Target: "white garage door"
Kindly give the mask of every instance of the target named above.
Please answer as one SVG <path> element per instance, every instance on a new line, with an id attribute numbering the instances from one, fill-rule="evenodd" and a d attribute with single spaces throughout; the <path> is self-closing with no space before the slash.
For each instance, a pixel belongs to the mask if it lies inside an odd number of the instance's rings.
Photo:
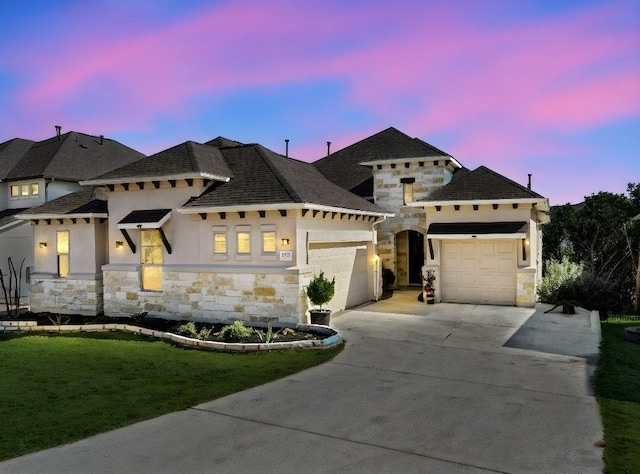
<path id="1" fill-rule="evenodd" d="M 450 302 L 485 304 L 514 305 L 516 301 L 516 289 L 517 249 L 516 240 L 442 240 L 441 301 Z"/>
<path id="2" fill-rule="evenodd" d="M 309 265 L 313 267 L 316 275 L 322 270 L 327 278 L 336 277 L 336 292 L 334 298 L 330 304 L 330 309 L 337 310 L 352 307 L 371 300 L 370 287 L 370 269 L 367 249 L 366 245 L 356 245 L 352 243 L 338 244 L 327 243 L 317 244 L 311 243 L 309 250 Z"/>

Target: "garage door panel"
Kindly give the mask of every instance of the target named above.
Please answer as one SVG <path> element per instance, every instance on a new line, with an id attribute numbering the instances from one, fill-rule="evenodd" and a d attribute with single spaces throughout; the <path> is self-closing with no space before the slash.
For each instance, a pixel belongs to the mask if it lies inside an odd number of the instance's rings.
<path id="1" fill-rule="evenodd" d="M 475 240 L 463 241 L 443 240 L 442 244 L 441 293 L 442 301 L 484 304 L 515 304 L 516 292 L 516 277 L 517 261 L 516 246 L 514 241 L 495 240 Z"/>
<path id="2" fill-rule="evenodd" d="M 478 258 L 478 267 L 480 270 L 484 270 L 493 271 L 496 264 L 495 259 L 490 256 L 482 256 Z"/>

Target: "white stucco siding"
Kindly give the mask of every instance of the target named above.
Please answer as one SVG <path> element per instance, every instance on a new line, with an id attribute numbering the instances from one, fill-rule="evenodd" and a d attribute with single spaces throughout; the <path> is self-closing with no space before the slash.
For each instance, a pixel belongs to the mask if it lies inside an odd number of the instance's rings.
<path id="1" fill-rule="evenodd" d="M 441 240 L 442 261 L 441 274 L 441 299 L 445 302 L 510 305 L 516 304 L 517 239 L 486 240 L 470 240 Z"/>
<path id="2" fill-rule="evenodd" d="M 21 295 L 28 296 L 28 285 L 26 281 L 26 267 L 33 267 L 34 263 L 33 231 L 30 222 L 23 222 L 22 224 L 0 233 L 0 267 L 5 277 L 5 281 L 8 286 L 8 274 L 9 269 L 8 262 L 10 256 L 17 272 L 24 258 L 21 289 Z M 0 292 L 0 299 L 3 300 L 3 296 Z"/>
<path id="3" fill-rule="evenodd" d="M 335 277 L 336 283 L 334 299 L 326 306 L 333 311 L 339 311 L 369 301 L 373 299 L 373 260 L 371 256 L 370 247 L 366 242 L 344 242 L 342 243 L 311 243 L 309 249 L 309 266 L 313 275 L 318 275 L 323 271 L 326 278 L 331 279 Z"/>
<path id="4" fill-rule="evenodd" d="M 106 224 L 100 224 L 92 220 L 89 224 L 80 219 L 74 224 L 66 218 L 61 225 L 57 220 L 51 220 L 51 224 L 47 224 L 43 221 L 34 226 L 34 268 L 36 272 L 54 275 L 58 273 L 58 265 L 56 244 L 58 231 L 69 231 L 69 274 L 92 274 L 99 273 L 104 262 L 104 247 L 102 235 Z M 39 247 L 41 242 L 47 245 L 43 248 Z"/>

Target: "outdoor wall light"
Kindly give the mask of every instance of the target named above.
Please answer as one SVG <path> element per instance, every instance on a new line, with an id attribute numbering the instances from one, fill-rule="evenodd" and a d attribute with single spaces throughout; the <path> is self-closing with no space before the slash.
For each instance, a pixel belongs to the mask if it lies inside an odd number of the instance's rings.
<path id="1" fill-rule="evenodd" d="M 284 247 L 289 246 L 290 242 L 290 239 L 286 238 L 282 238 L 281 241 L 281 245 Z"/>
<path id="2" fill-rule="evenodd" d="M 45 248 L 47 247 L 47 243 L 45 242 L 39 242 L 39 247 L 41 248 Z"/>
<path id="3" fill-rule="evenodd" d="M 120 249 L 123 248 L 123 241 L 116 241 L 115 243 L 115 247 L 116 249 Z"/>

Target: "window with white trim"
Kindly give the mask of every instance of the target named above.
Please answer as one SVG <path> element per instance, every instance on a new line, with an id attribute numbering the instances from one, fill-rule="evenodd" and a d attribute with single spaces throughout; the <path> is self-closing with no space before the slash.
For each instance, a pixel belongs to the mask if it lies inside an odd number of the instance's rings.
<path id="1" fill-rule="evenodd" d="M 227 255 L 227 226 L 213 226 L 213 253 L 217 255 Z"/>
<path id="2" fill-rule="evenodd" d="M 141 237 L 141 286 L 142 290 L 153 291 L 162 291 L 162 269 L 164 253 L 162 240 L 160 233 L 157 229 L 146 229 L 140 231 Z"/>
<path id="3" fill-rule="evenodd" d="M 276 251 L 276 233 L 273 231 L 262 231 L 262 253 L 267 254 L 274 254 Z"/>
<path id="4" fill-rule="evenodd" d="M 245 225 L 236 226 L 236 253 L 239 255 L 251 255 L 251 226 Z"/>
<path id="5" fill-rule="evenodd" d="M 276 238 L 276 225 L 272 224 L 261 224 L 261 245 L 262 255 L 268 256 L 271 255 L 275 255 L 277 249 Z"/>
<path id="6" fill-rule="evenodd" d="M 11 196 L 12 198 L 16 198 L 20 196 L 20 186 L 18 185 L 11 185 Z"/>
<path id="7" fill-rule="evenodd" d="M 59 277 L 67 278 L 69 272 L 70 263 L 69 256 L 70 245 L 69 236 L 69 231 L 56 231 L 56 242 L 57 264 L 57 272 Z"/>

